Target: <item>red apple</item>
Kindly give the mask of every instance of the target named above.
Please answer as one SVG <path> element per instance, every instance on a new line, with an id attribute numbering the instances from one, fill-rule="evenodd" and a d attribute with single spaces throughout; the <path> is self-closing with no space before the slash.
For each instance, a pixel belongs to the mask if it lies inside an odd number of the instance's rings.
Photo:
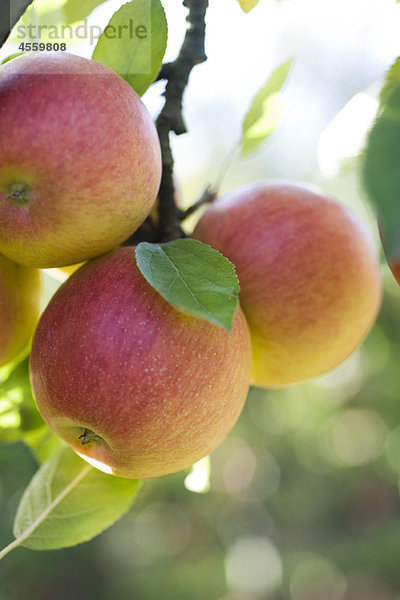
<path id="1" fill-rule="evenodd" d="M 84 458 L 102 470 L 125 477 L 145 478 L 163 475 L 184 469 L 212 451 L 230 431 L 240 413 L 248 391 L 251 366 L 250 338 L 246 321 L 240 308 L 236 311 L 232 333 L 207 321 L 176 311 L 144 278 L 136 266 L 134 247 L 123 247 L 87 263 L 71 276 L 58 290 L 43 314 L 35 333 L 31 356 L 31 382 L 39 410 L 50 427 Z"/>
<path id="2" fill-rule="evenodd" d="M 41 283 L 40 272 L 36 269 L 20 265 L 0 255 L 0 366 L 7 364 L 17 357 L 26 347 L 32 337 L 39 315 L 41 295 Z"/>
<path id="3" fill-rule="evenodd" d="M 282 386 L 313 378 L 335 368 L 359 345 L 375 320 L 381 299 L 380 273 L 373 243 L 365 228 L 349 210 L 324 195 L 301 185 L 275 181 L 244 186 L 215 201 L 204 214 L 195 228 L 194 237 L 220 251 L 235 264 L 241 287 L 240 301 L 249 325 L 253 349 L 253 382 L 257 385 L 269 387 Z"/>
<path id="4" fill-rule="evenodd" d="M 19 263 L 44 268 L 63 266 L 81 262 L 110 250 L 128 238 L 147 217 L 157 194 L 161 173 L 161 155 L 157 133 L 150 115 L 138 95 L 119 75 L 97 62 L 66 53 L 48 56 L 36 53 L 19 57 L 0 67 L 0 252 Z"/>

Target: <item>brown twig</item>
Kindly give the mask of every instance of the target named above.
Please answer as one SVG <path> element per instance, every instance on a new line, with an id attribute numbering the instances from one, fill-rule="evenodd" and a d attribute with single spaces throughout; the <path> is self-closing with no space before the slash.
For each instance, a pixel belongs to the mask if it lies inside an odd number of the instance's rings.
<path id="1" fill-rule="evenodd" d="M 212 187 L 208 186 L 205 190 L 200 198 L 192 205 L 185 210 L 180 211 L 179 214 L 180 221 L 183 221 L 195 212 L 197 209 L 206 204 L 212 203 L 216 199 L 217 195 L 217 191 Z"/>
<path id="2" fill-rule="evenodd" d="M 158 234 L 159 240 L 163 242 L 185 236 L 180 225 L 181 212 L 176 205 L 173 178 L 173 172 L 174 162 L 170 142 L 170 132 L 180 135 L 187 131 L 182 114 L 182 103 L 184 91 L 187 85 L 191 71 L 195 65 L 202 63 L 206 60 L 204 45 L 205 35 L 205 17 L 208 6 L 208 0 L 184 0 L 183 5 L 189 9 L 187 17 L 187 31 L 179 54 L 175 61 L 164 65 L 160 72 L 159 79 L 167 79 L 167 85 L 164 93 L 165 102 L 156 122 L 162 153 L 162 178 L 159 193 L 159 229 Z"/>

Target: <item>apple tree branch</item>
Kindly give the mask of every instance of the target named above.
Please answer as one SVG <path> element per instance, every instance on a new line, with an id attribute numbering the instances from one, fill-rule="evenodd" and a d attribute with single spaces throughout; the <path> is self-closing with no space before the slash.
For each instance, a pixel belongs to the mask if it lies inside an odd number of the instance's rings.
<path id="1" fill-rule="evenodd" d="M 187 29 L 183 43 L 177 58 L 172 62 L 163 64 L 157 79 L 167 81 L 164 93 L 165 103 L 156 121 L 156 125 L 160 142 L 162 154 L 162 175 L 158 198 L 159 202 L 158 207 L 159 218 L 156 226 L 149 217 L 134 235 L 130 238 L 129 243 L 138 243 L 142 241 L 164 242 L 185 236 L 180 224 L 185 213 L 177 207 L 175 200 L 175 193 L 173 177 L 174 161 L 171 148 L 170 139 L 171 132 L 180 135 L 187 131 L 182 112 L 183 95 L 193 68 L 207 59 L 205 52 L 205 18 L 209 0 L 183 0 L 183 4 L 189 11 L 187 17 Z"/>
<path id="2" fill-rule="evenodd" d="M 209 0 L 184 0 L 183 5 L 189 9 L 187 17 L 187 31 L 179 54 L 174 62 L 166 63 L 162 68 L 158 78 L 167 80 L 166 88 L 164 93 L 165 102 L 156 122 L 162 153 L 162 178 L 159 193 L 159 235 L 161 242 L 184 236 L 180 224 L 180 212 L 175 202 L 173 175 L 174 162 L 170 142 L 170 133 L 173 132 L 177 135 L 181 135 L 187 131 L 182 112 L 182 104 L 184 91 L 187 85 L 191 71 L 194 66 L 203 62 L 207 59 L 204 46 L 205 38 L 205 18 Z"/>

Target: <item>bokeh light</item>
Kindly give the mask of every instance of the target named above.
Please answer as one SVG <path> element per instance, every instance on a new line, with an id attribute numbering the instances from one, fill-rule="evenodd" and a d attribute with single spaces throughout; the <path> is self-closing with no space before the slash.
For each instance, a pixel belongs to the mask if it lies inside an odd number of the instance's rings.
<path id="1" fill-rule="evenodd" d="M 250 592 L 264 597 L 275 590 L 279 586 L 282 576 L 282 565 L 280 555 L 276 548 L 271 541 L 266 538 L 251 536 L 247 536 L 238 539 L 228 551 L 225 560 L 226 577 L 229 586 L 235 590 L 243 592 Z"/>

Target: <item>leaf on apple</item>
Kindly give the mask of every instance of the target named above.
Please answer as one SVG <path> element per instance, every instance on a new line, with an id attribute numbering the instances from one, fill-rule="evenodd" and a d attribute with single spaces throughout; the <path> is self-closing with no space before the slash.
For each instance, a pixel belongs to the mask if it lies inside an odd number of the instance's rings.
<path id="1" fill-rule="evenodd" d="M 241 7 L 243 11 L 247 13 L 252 9 L 258 4 L 259 0 L 238 0 Z"/>
<path id="2" fill-rule="evenodd" d="M 280 104 L 280 92 L 287 78 L 293 63 L 293 59 L 289 59 L 280 65 L 275 69 L 262 88 L 257 92 L 243 121 L 242 128 L 242 136 L 239 144 L 241 148 L 241 155 L 246 156 L 256 151 L 274 130 L 279 124 L 281 115 Z"/>
<path id="3" fill-rule="evenodd" d="M 381 230 L 381 236 L 387 260 L 391 264 L 400 257 L 400 206 L 399 202 L 400 192 L 400 82 L 391 89 L 390 93 L 384 94 L 384 102 L 381 106 L 380 112 L 369 134 L 363 157 L 362 173 L 364 185 L 368 195 L 378 212 Z"/>
<path id="4" fill-rule="evenodd" d="M 44 463 L 34 476 L 24 493 L 18 508 L 14 526 L 15 541 L 9 547 L 21 545 L 36 550 L 47 550 L 73 546 L 91 539 L 110 526 L 129 509 L 141 485 L 138 480 L 118 478 L 101 472 L 88 464 L 80 458 L 68 447 L 64 447 Z"/>
<path id="5" fill-rule="evenodd" d="M 192 239 L 180 239 L 162 244 L 152 244 L 145 242 L 139 244 L 136 249 L 136 261 L 141 272 L 149 283 L 171 304 L 178 310 L 209 321 L 223 327 L 228 331 L 232 330 L 233 318 L 238 305 L 238 297 L 240 288 L 233 264 L 221 254 L 207 245 Z"/>
<path id="6" fill-rule="evenodd" d="M 168 33 L 167 23 L 164 10 L 160 0 L 134 0 L 122 6 L 112 17 L 99 39 L 93 53 L 93 59 L 111 68 L 126 80 L 141 96 L 155 79 L 161 67 L 162 61 L 166 48 Z"/>

